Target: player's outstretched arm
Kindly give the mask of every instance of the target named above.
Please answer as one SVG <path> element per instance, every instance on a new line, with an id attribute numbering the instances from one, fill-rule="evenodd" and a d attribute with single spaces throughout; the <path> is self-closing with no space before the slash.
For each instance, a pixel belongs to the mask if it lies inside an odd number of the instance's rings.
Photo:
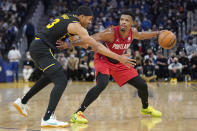
<path id="1" fill-rule="evenodd" d="M 75 38 L 71 40 L 69 38 L 70 42 L 69 43 L 61 40 L 57 40 L 56 43 L 57 46 L 56 47 L 61 50 L 62 50 L 72 47 L 79 46 L 86 49 L 88 48 L 88 45 L 81 42 L 83 41 L 79 38 Z"/>
<path id="2" fill-rule="evenodd" d="M 79 37 L 75 35 L 76 36 L 69 37 L 70 43 L 59 40 L 58 39 L 56 43 L 57 45 L 56 47 L 61 50 L 68 49 L 66 48 L 72 47 L 79 46 L 86 49 L 88 48 L 88 44 L 82 43 L 82 40 L 79 38 L 81 37 Z M 110 28 L 112 27 L 108 28 L 101 32 L 97 33 L 96 33 L 90 36 L 93 38 L 97 41 L 99 41 L 112 42 L 114 38 L 114 33 L 112 29 Z"/>
<path id="3" fill-rule="evenodd" d="M 159 36 L 159 34 L 163 32 L 164 31 L 166 30 L 159 31 L 147 32 L 139 32 L 135 29 L 133 29 L 133 39 L 143 40 L 146 39 L 150 39 L 154 37 Z"/>
<path id="4" fill-rule="evenodd" d="M 68 32 L 74 34 L 79 35 L 81 39 L 82 43 L 85 43 L 91 46 L 94 51 L 109 57 L 117 60 L 126 65 L 131 64 L 129 65 L 134 66 L 135 64 L 135 60 L 131 59 L 129 59 L 129 57 L 124 55 L 122 56 L 119 55 L 113 52 L 108 49 L 103 45 L 97 42 L 97 41 L 90 37 L 86 29 L 82 27 L 79 23 L 70 23 L 68 27 Z"/>

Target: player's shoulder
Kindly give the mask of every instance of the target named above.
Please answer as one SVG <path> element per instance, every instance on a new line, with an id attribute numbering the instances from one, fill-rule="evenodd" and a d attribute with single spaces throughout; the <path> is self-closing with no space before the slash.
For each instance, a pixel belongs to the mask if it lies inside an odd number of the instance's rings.
<path id="1" fill-rule="evenodd" d="M 73 13 L 66 13 L 62 14 L 59 16 L 58 17 L 63 19 L 66 20 L 79 22 L 79 20 L 77 16 L 78 15 L 76 15 Z"/>
<path id="2" fill-rule="evenodd" d="M 99 33 L 100 37 L 101 35 L 104 41 L 112 42 L 114 38 L 114 32 L 115 34 L 113 27 L 114 26 L 111 26 L 107 28 L 103 31 Z"/>

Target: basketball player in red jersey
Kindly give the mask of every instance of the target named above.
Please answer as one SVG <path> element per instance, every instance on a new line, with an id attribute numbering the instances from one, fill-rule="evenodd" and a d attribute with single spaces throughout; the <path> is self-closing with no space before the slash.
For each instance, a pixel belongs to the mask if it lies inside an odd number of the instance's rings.
<path id="1" fill-rule="evenodd" d="M 156 110 L 151 106 L 149 106 L 148 101 L 148 92 L 147 85 L 143 79 L 139 76 L 137 71 L 132 67 L 128 67 L 113 59 L 107 57 L 98 53 L 95 53 L 94 59 L 96 75 L 96 79 L 97 83 L 94 87 L 89 90 L 83 102 L 77 112 L 72 115 L 71 122 L 84 123 L 88 123 L 88 120 L 84 117 L 83 113 L 88 106 L 96 99 L 107 86 L 109 81 L 110 75 L 115 79 L 116 83 L 120 86 L 122 86 L 127 83 L 134 86 L 138 91 L 138 96 L 140 97 L 142 104 L 141 113 L 144 114 L 151 115 L 155 117 L 159 117 L 163 115 L 162 114 L 161 112 Z M 139 32 L 136 30 L 132 30 L 131 26 L 132 26 L 133 21 L 134 17 L 131 12 L 127 11 L 126 11 L 121 14 L 120 21 L 120 25 L 109 28 L 102 32 L 94 34 L 92 37 L 96 40 L 99 41 L 104 41 L 106 46 L 113 52 L 114 52 L 120 55 L 124 54 L 126 50 L 130 47 L 130 43 L 131 44 L 133 39 L 143 40 L 144 39 L 149 39 L 157 36 L 163 31 L 149 32 Z M 68 47 L 68 43 L 60 41 L 57 42 L 59 49 L 64 49 Z M 78 43 L 74 41 L 72 46 L 81 45 L 85 45 L 79 41 L 78 42 Z"/>

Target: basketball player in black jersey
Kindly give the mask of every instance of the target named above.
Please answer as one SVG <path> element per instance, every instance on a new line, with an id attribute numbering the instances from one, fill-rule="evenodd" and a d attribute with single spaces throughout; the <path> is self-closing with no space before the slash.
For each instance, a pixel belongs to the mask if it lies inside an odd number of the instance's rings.
<path id="1" fill-rule="evenodd" d="M 31 89 L 27 92 L 23 98 L 19 98 L 13 103 L 16 108 L 22 115 L 27 116 L 27 112 L 26 105 L 30 98 L 31 98 L 50 83 L 53 82 L 55 86 L 54 87 L 51 92 L 48 107 L 44 116 L 41 122 L 41 127 L 65 127 L 70 125 L 66 122 L 57 121 L 54 116 L 54 112 L 59 101 L 66 87 L 67 83 L 67 77 L 64 72 L 60 63 L 54 58 L 53 53 L 56 49 L 56 41 L 71 37 L 71 36 L 76 35 L 80 36 L 81 40 L 85 43 L 92 47 L 93 50 L 107 56 L 117 60 L 126 65 L 130 65 L 135 66 L 135 60 L 129 59 L 128 56 L 124 55 L 121 56 L 112 52 L 101 44 L 97 43 L 94 39 L 90 37 L 85 27 L 90 24 L 93 17 L 92 10 L 88 7 L 82 6 L 77 9 L 77 14 L 64 14 L 56 18 L 53 22 L 49 24 L 45 27 L 37 34 L 30 47 L 30 53 L 37 66 L 42 70 L 44 75 L 39 79 Z"/>

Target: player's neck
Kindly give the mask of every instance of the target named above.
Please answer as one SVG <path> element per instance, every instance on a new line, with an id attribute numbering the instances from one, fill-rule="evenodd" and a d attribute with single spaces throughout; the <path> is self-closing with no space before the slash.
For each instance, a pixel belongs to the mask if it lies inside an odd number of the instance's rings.
<path id="1" fill-rule="evenodd" d="M 122 32 L 119 28 L 119 32 L 122 38 L 125 39 L 127 36 L 129 32 L 129 30 L 123 31 Z"/>

